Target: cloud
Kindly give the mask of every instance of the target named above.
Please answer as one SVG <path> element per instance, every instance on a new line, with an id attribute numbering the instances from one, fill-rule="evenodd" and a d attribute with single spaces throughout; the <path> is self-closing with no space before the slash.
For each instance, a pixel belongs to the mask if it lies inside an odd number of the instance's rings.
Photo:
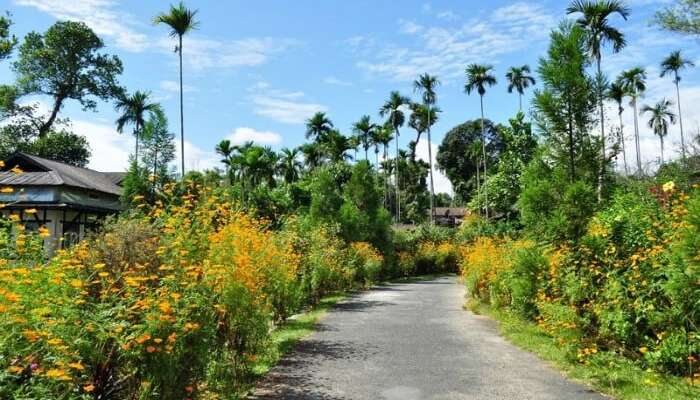
<path id="1" fill-rule="evenodd" d="M 165 80 L 160 82 L 160 89 L 167 92 L 172 92 L 179 93 L 180 89 L 179 82 L 169 80 Z M 192 92 L 197 90 L 192 86 L 187 85 L 183 85 L 183 92 L 187 93 L 188 92 Z"/>
<path id="2" fill-rule="evenodd" d="M 444 81 L 461 77 L 465 66 L 476 59 L 486 62 L 497 62 L 497 56 L 524 51 L 536 43 L 543 43 L 548 37 L 550 28 L 554 26 L 556 19 L 542 5 L 520 2 L 495 10 L 486 16 L 475 17 L 457 27 L 434 26 L 424 27 L 415 33 L 417 39 L 408 46 L 400 46 L 390 43 L 382 46 L 364 37 L 355 37 L 352 41 L 354 53 L 370 59 L 357 61 L 356 66 L 373 76 L 399 81 L 408 81 L 414 79 L 417 75 L 426 71 L 440 76 Z M 365 53 L 360 53 L 357 49 L 363 49 Z"/>
<path id="3" fill-rule="evenodd" d="M 412 21 L 401 19 L 399 21 L 399 32 L 405 34 L 415 34 L 423 30 L 422 26 Z"/>
<path id="4" fill-rule="evenodd" d="M 324 78 L 323 82 L 330 85 L 341 86 L 353 86 L 352 82 L 347 81 L 332 76 Z"/>
<path id="5" fill-rule="evenodd" d="M 84 22 L 99 35 L 108 37 L 113 39 L 118 47 L 128 51 L 137 52 L 143 51 L 150 46 L 149 38 L 145 34 L 138 32 L 128 21 L 135 20 L 128 14 L 115 10 L 116 2 L 109 0 L 76 0 L 66 1 L 44 0 L 15 0 L 16 5 L 31 7 L 48 14 L 60 20 L 75 20 Z"/>
<path id="6" fill-rule="evenodd" d="M 453 194 L 453 189 L 450 181 L 437 167 L 436 157 L 438 149 L 438 145 L 433 142 L 430 147 L 432 154 L 432 160 L 434 184 L 435 193 L 447 193 L 451 195 Z M 416 148 L 416 157 L 426 162 L 429 160 L 428 143 L 426 139 L 422 139 L 418 144 Z M 429 186 L 429 179 L 428 184 Z"/>
<path id="7" fill-rule="evenodd" d="M 84 22 L 99 35 L 111 39 L 118 48 L 132 52 L 157 51 L 165 54 L 174 52 L 176 40 L 167 36 L 164 27 L 156 38 L 142 32 L 143 26 L 138 17 L 117 10 L 118 3 L 112 0 L 73 0 L 67 1 L 45 0 L 14 0 L 17 5 L 31 7 L 48 14 L 59 20 L 72 20 Z M 287 38 L 255 37 L 236 40 L 223 41 L 195 35 L 184 37 L 183 49 L 184 61 L 192 69 L 247 67 L 260 65 L 268 61 L 270 57 L 300 44 L 297 40 Z"/>
<path id="8" fill-rule="evenodd" d="M 303 123 L 316 112 L 323 112 L 327 111 L 327 107 L 313 102 L 304 101 L 305 95 L 302 91 L 290 92 L 282 91 L 270 88 L 269 84 L 263 82 L 259 82 L 248 90 L 251 94 L 250 100 L 255 107 L 253 113 L 270 118 L 278 122 L 290 124 L 299 124 Z"/>
<path id="9" fill-rule="evenodd" d="M 277 133 L 269 131 L 258 131 L 252 128 L 246 127 L 238 127 L 227 137 L 233 144 L 241 144 L 250 141 L 260 144 L 276 145 L 282 143 L 282 137 Z"/>
<path id="10" fill-rule="evenodd" d="M 458 19 L 459 17 L 457 14 L 450 10 L 445 10 L 447 11 L 442 11 L 437 13 L 436 16 L 437 18 L 450 21 Z"/>

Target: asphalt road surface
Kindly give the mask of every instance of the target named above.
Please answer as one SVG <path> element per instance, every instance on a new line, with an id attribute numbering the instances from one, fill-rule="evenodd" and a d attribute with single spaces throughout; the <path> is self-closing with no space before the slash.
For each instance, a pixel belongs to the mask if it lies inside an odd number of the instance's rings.
<path id="1" fill-rule="evenodd" d="M 498 334 L 495 322 L 462 309 L 465 289 L 452 277 L 443 277 L 434 280 L 384 286 L 355 296 L 337 305 L 321 322 L 316 332 L 299 343 L 260 383 L 251 399 L 325 399 L 411 400 L 424 399 L 601 400 L 605 398 L 582 385 L 571 382 L 533 355 L 510 344 Z"/>

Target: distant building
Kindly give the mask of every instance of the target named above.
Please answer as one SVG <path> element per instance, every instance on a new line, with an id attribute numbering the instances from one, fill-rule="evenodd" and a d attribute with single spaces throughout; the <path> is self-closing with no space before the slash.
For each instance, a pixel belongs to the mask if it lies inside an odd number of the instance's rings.
<path id="1" fill-rule="evenodd" d="M 50 236 L 45 239 L 45 247 L 50 254 L 57 249 L 69 246 L 84 238 L 86 233 L 98 226 L 99 221 L 108 215 L 116 213 L 122 210 L 120 199 L 122 181 L 126 173 L 121 172 L 100 172 L 38 157 L 24 153 L 18 152 L 9 157 L 0 171 L 0 196 L 1 212 L 5 217 L 15 213 L 28 230 L 37 230 L 43 226 L 49 230 Z"/>
<path id="2" fill-rule="evenodd" d="M 464 218 L 470 214 L 470 212 L 467 208 L 451 207 L 437 207 L 434 209 L 435 217 L 435 223 L 439 225 L 450 226 L 456 226 L 460 225 Z"/>

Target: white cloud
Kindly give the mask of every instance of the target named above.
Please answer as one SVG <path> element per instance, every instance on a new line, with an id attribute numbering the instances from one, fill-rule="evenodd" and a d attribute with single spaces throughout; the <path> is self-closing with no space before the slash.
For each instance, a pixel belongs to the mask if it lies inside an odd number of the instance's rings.
<path id="1" fill-rule="evenodd" d="M 66 1 L 44 0 L 15 0 L 16 5 L 32 7 L 48 14 L 60 20 L 75 20 L 84 22 L 99 35 L 112 38 L 117 46 L 122 49 L 134 52 L 143 51 L 150 46 L 148 37 L 144 34 L 136 31 L 128 22 L 134 20 L 130 15 L 115 10 L 116 2 L 109 0 L 76 0 Z"/>
<path id="2" fill-rule="evenodd" d="M 313 102 L 304 101 L 305 94 L 300 91 L 292 92 L 288 92 L 272 89 L 265 82 L 258 82 L 255 86 L 249 89 L 251 93 L 251 101 L 255 107 L 254 112 L 256 114 L 267 117 L 279 122 L 290 124 L 300 124 L 317 112 L 323 112 L 327 111 L 327 107 Z"/>
<path id="3" fill-rule="evenodd" d="M 407 81 L 424 72 L 438 75 L 444 80 L 450 80 L 461 76 L 466 65 L 477 60 L 485 62 L 495 62 L 497 56 L 526 50 L 535 43 L 545 41 L 556 20 L 542 5 L 519 2 L 496 10 L 485 17 L 475 17 L 458 27 L 433 26 L 425 27 L 416 33 L 417 40 L 407 48 L 391 44 L 380 46 L 364 38 L 353 38 L 353 49 L 364 49 L 362 56 L 369 58 L 355 63 L 359 68 L 373 75 L 398 81 Z M 356 50 L 354 54 L 361 54 Z"/>
<path id="4" fill-rule="evenodd" d="M 412 21 L 408 20 L 400 19 L 398 23 L 399 23 L 399 31 L 400 33 L 409 34 L 415 34 L 423 30 L 422 26 Z"/>
<path id="5" fill-rule="evenodd" d="M 457 14 L 450 10 L 445 10 L 447 11 L 442 11 L 437 13 L 436 16 L 437 18 L 450 21 L 458 19 L 459 17 Z"/>
<path id="6" fill-rule="evenodd" d="M 331 85 L 340 86 L 353 86 L 352 82 L 351 82 L 344 80 L 331 76 L 329 77 L 324 78 L 324 83 Z"/>
<path id="7" fill-rule="evenodd" d="M 160 89 L 167 92 L 172 92 L 179 93 L 180 89 L 179 83 L 175 81 L 168 80 L 160 81 Z M 196 90 L 193 86 L 187 85 L 183 85 L 183 92 L 187 93 L 192 92 Z"/>
<path id="8" fill-rule="evenodd" d="M 269 131 L 258 131 L 252 128 L 246 127 L 237 127 L 227 138 L 236 145 L 250 141 L 260 144 L 276 145 L 282 143 L 282 136 L 276 133 Z"/>
<path id="9" fill-rule="evenodd" d="M 451 195 L 453 194 L 453 189 L 450 181 L 437 167 L 436 155 L 437 155 L 438 146 L 434 141 L 430 147 L 432 154 L 433 177 L 435 193 L 447 193 Z M 426 162 L 429 160 L 428 143 L 426 138 L 422 138 L 416 148 L 416 157 Z M 428 184 L 429 186 L 429 179 Z"/>

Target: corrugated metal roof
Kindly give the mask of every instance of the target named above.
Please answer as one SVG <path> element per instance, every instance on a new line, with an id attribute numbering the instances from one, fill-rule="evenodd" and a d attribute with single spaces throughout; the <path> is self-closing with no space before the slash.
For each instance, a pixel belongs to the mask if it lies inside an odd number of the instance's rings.
<path id="1" fill-rule="evenodd" d="M 121 188 L 115 182 L 114 177 L 104 173 L 59 162 L 23 153 L 14 153 L 5 163 L 7 168 L 11 168 L 17 165 L 29 165 L 46 170 L 42 171 L 25 172 L 18 174 L 8 171 L 0 171 L 0 185 L 49 186 L 58 186 L 63 185 L 102 192 L 117 195 L 121 195 Z"/>

